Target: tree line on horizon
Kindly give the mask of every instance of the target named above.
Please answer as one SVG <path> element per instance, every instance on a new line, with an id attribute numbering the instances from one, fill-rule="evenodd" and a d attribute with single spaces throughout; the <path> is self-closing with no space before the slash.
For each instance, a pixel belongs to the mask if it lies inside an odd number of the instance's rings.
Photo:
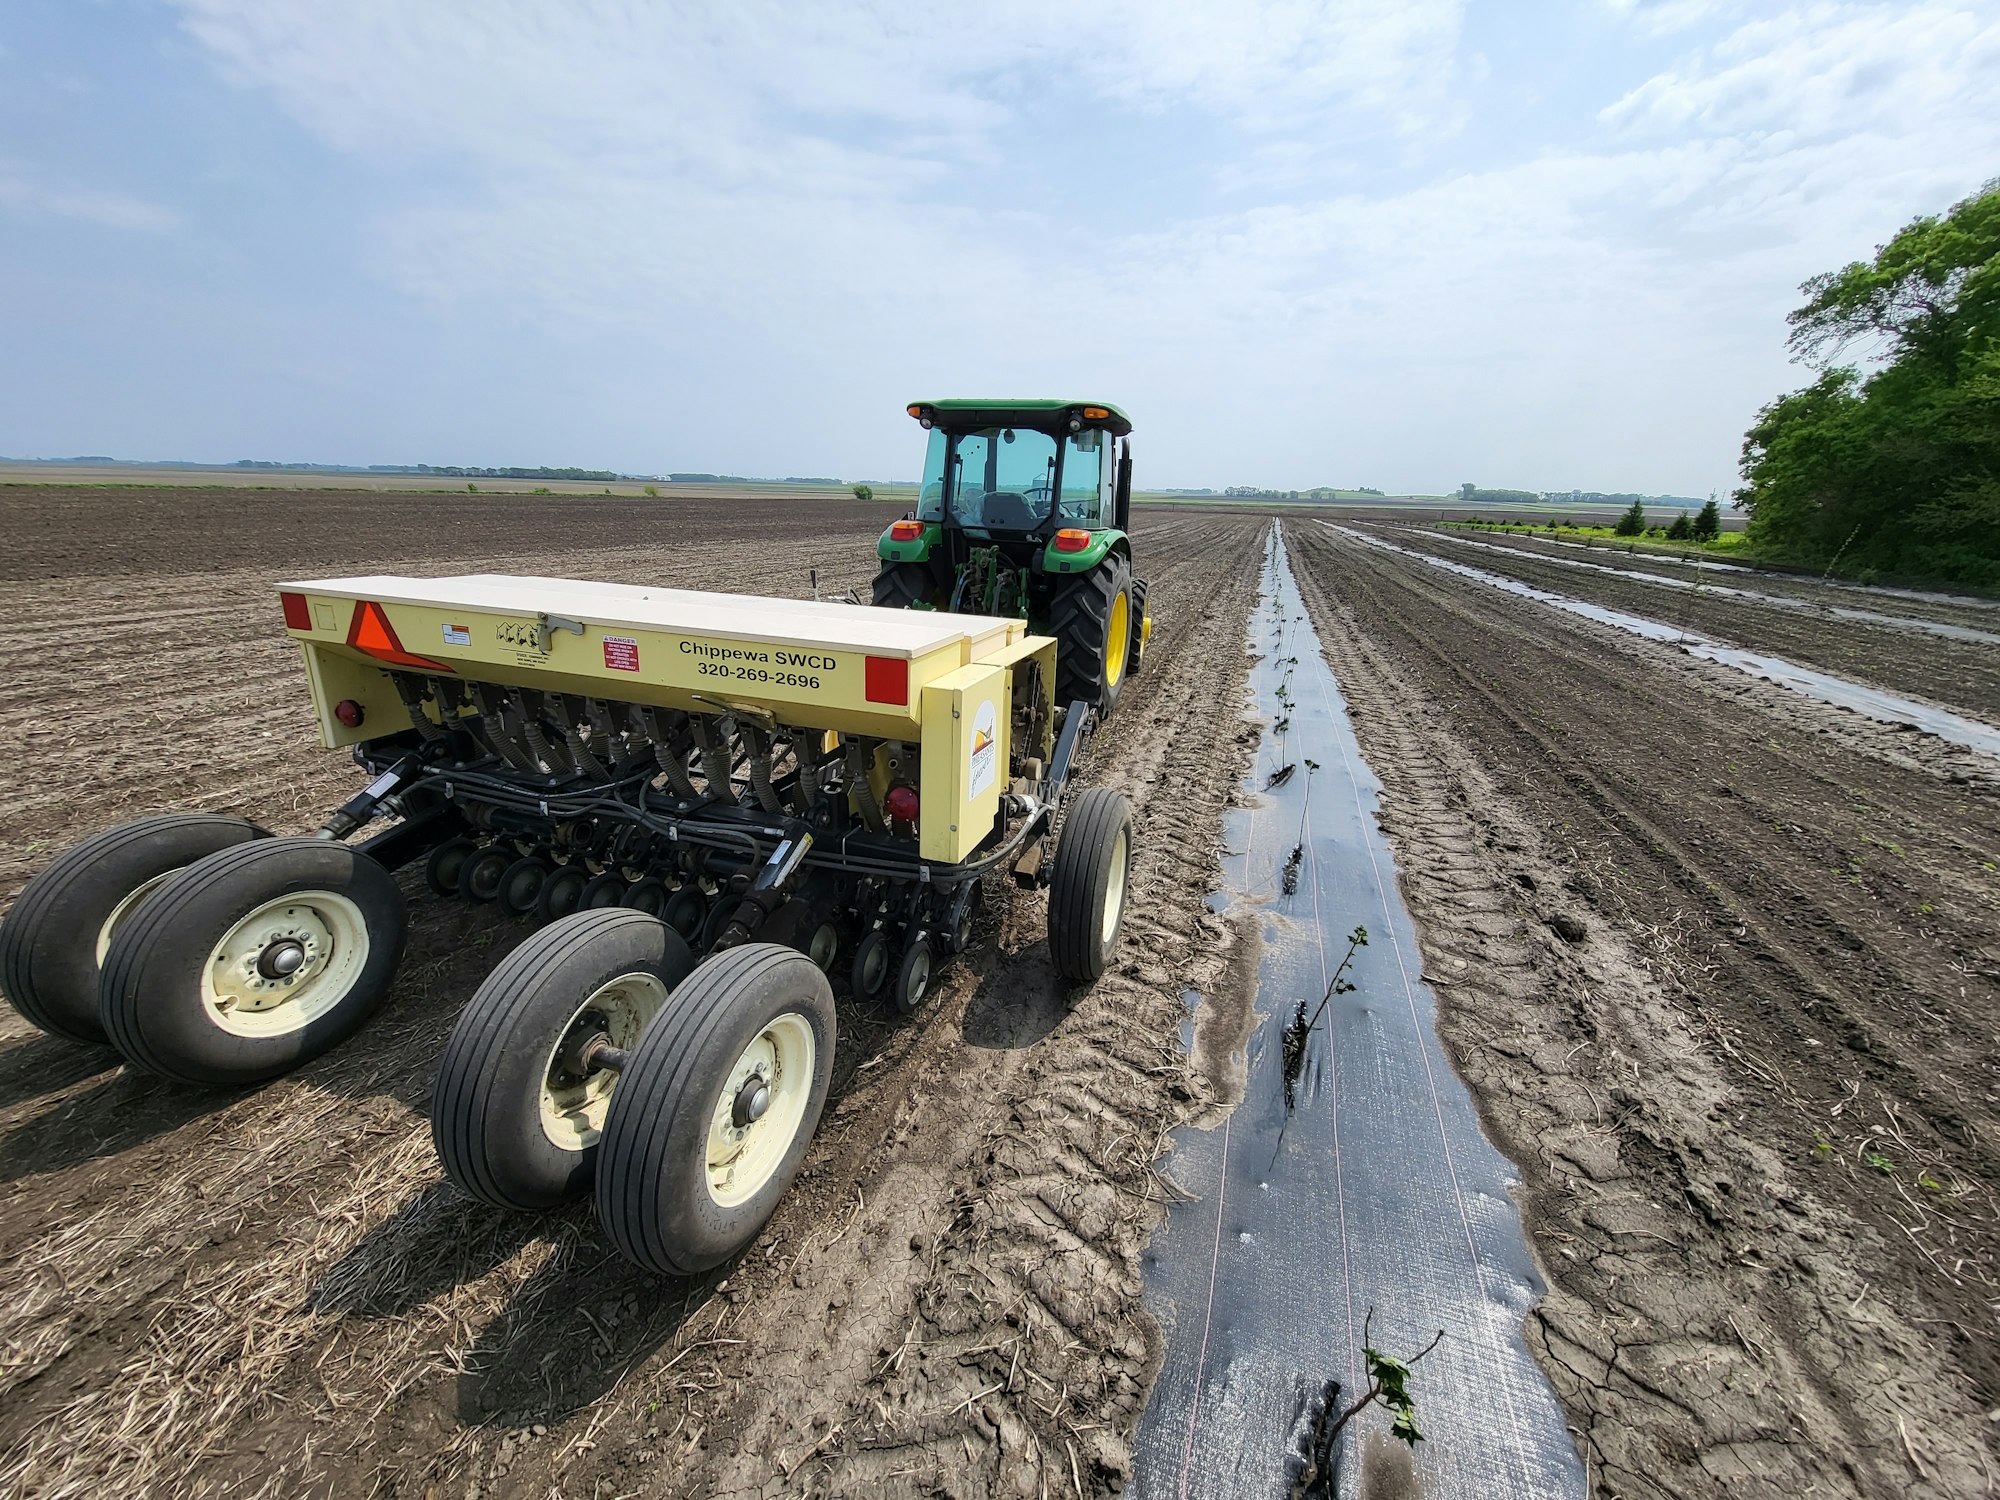
<path id="1" fill-rule="evenodd" d="M 1766 553 L 1796 561 L 1906 577 L 2000 587 L 2000 178 L 1938 216 L 1919 216 L 1866 260 L 1804 282 L 1805 303 L 1788 316 L 1793 357 L 1820 373 L 1809 386 L 1777 398 L 1761 410 L 1742 443 L 1743 486 L 1731 498 L 1750 515 L 1749 541 Z"/>

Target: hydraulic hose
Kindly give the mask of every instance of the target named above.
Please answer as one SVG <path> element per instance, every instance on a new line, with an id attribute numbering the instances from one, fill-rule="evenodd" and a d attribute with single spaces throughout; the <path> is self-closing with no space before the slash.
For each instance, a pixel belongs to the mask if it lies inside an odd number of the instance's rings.
<path id="1" fill-rule="evenodd" d="M 847 741 L 846 767 L 848 784 L 853 791 L 856 805 L 862 816 L 864 824 L 870 832 L 879 834 L 887 831 L 887 823 L 873 789 L 869 774 L 869 762 L 872 757 L 872 746 L 858 738 Z"/>

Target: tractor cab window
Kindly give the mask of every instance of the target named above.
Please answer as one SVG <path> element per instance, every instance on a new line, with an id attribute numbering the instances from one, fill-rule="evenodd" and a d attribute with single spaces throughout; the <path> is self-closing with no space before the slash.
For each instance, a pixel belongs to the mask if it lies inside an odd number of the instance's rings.
<path id="1" fill-rule="evenodd" d="M 997 427 L 962 433 L 949 440 L 933 429 L 918 513 L 924 519 L 943 519 L 946 493 L 953 518 L 970 529 L 1022 532 L 1039 526 L 1048 516 L 1053 502 L 1057 451 L 1054 437 L 1030 429 Z"/>
<path id="2" fill-rule="evenodd" d="M 1092 529 L 1102 523 L 1111 438 L 1101 431 L 1087 430 L 1069 435 L 1065 441 L 1059 508 L 1059 523 Z"/>

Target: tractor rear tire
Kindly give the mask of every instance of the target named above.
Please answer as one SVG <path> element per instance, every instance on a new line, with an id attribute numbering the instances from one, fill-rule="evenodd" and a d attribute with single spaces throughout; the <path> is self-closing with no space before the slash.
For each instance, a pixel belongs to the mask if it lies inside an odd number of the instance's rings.
<path id="1" fill-rule="evenodd" d="M 408 924 L 402 895 L 390 871 L 349 845 L 313 838 L 261 839 L 207 856 L 164 884 L 111 940 L 99 990 L 100 1017 L 108 1036 L 131 1063 L 161 1076 L 190 1084 L 240 1085 L 275 1077 L 320 1056 L 359 1029 L 385 999 L 404 947 Z"/>
<path id="2" fill-rule="evenodd" d="M 612 1244 L 633 1263 L 661 1275 L 693 1275 L 720 1264 L 752 1242 L 790 1185 L 819 1122 L 828 1095 L 836 1032 L 835 1005 L 825 974 L 803 954 L 774 944 L 751 943 L 726 950 L 702 963 L 675 990 L 661 1014 L 641 1036 L 609 1105 L 598 1163 L 596 1204 L 599 1220 Z"/>
<path id="3" fill-rule="evenodd" d="M 1049 631 L 1058 640 L 1056 698 L 1060 708 L 1082 699 L 1108 718 L 1122 694 L 1141 620 L 1134 606 L 1130 565 L 1122 554 L 1111 553 L 1092 571 L 1064 580 L 1050 604 Z"/>
<path id="4" fill-rule="evenodd" d="M 1050 951 L 1059 974 L 1073 984 L 1091 984 L 1105 972 L 1116 945 L 1129 884 L 1132 822 L 1129 805 L 1122 794 L 1106 788 L 1090 788 L 1081 792 L 1063 820 L 1052 876 L 1048 915 Z"/>
<path id="5" fill-rule="evenodd" d="M 935 603 L 936 581 L 929 565 L 924 563 L 898 562 L 885 564 L 874 578 L 872 590 L 872 604 L 878 607 L 905 608 L 920 602 Z"/>
<path id="6" fill-rule="evenodd" d="M 240 818 L 203 814 L 170 814 L 137 820 L 95 835 L 63 853 L 26 884 L 0 928 L 0 988 L 21 1016 L 47 1034 L 82 1042 L 105 1043 L 98 1003 L 101 966 L 118 930 L 171 875 L 217 851 L 270 837 L 268 832 Z"/>
<path id="7" fill-rule="evenodd" d="M 579 1044 L 599 1032 L 615 1047 L 630 1051 L 696 962 L 685 942 L 656 918 L 630 910 L 576 912 L 536 932 L 508 955 L 479 988 L 458 1019 L 441 1057 L 430 1113 L 434 1144 L 447 1176 L 468 1195 L 504 1210 L 531 1211 L 551 1208 L 590 1192 L 605 1115 L 620 1079 L 608 1068 L 582 1069 Z"/>

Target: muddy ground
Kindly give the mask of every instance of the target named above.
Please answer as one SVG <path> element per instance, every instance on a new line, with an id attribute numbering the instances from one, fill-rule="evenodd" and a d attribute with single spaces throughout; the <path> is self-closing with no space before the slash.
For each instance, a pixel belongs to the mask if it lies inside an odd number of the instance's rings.
<path id="1" fill-rule="evenodd" d="M 1139 811 L 1139 863 L 1119 966 L 1071 1010 L 1041 946 L 1043 902 L 999 889 L 956 980 L 910 1025 L 843 1000 L 835 1099 L 800 1184 L 744 1259 L 692 1284 L 641 1276 L 599 1243 L 587 1210 L 535 1221 L 468 1204 L 440 1183 L 424 1116 L 436 1054 L 460 1005 L 524 928 L 410 888 L 414 939 L 389 1008 L 360 1038 L 292 1078 L 241 1094 L 177 1090 L 0 1019 L 0 1491 L 30 1495 L 1067 1495 L 1119 1488 L 1160 1341 L 1139 1300 L 1138 1254 L 1168 1195 L 1155 1171 L 1166 1132 L 1212 1102 L 1176 1039 L 1187 987 L 1209 997 L 1240 987 L 1246 952 L 1203 900 L 1219 884 L 1218 831 L 1256 730 L 1239 719 L 1263 518 L 1166 508 L 1136 528 L 1158 626 L 1145 671 L 1091 752 L 1089 777 L 1127 790 Z M 2000 1432 L 1993 1336 L 1997 778 L 1903 736 L 1289 519 L 1298 570 L 1377 774 L 1451 1046 L 1497 1143 L 1522 1167 L 1528 1226 L 1553 1288 L 1530 1328 L 1603 1496 L 1982 1494 Z M 242 811 L 284 831 L 308 828 L 354 784 L 352 768 L 313 745 L 296 657 L 279 632 L 270 581 L 300 572 L 503 569 L 801 594 L 865 584 L 884 509 L 832 501 L 655 512 L 565 498 L 386 506 L 377 498 L 178 491 L 140 517 L 128 492 L 2 493 L 0 739 L 18 747 L 0 791 L 0 901 L 58 846 L 125 817 L 176 806 Z"/>
<path id="2" fill-rule="evenodd" d="M 1551 1286 L 1529 1336 L 1571 1414 L 1600 1494 L 1621 1496 L 1982 1495 L 2000 1461 L 2000 1348 L 1994 1341 L 2000 1270 L 2000 1049 L 1996 1049 L 2000 810 L 1992 781 L 1965 782 L 1958 757 L 1701 662 L 1309 526 L 1291 527 L 1300 573 L 1383 797 L 1450 1050 L 1478 1096 L 1490 1135 L 1523 1171 L 1525 1216 Z"/>

